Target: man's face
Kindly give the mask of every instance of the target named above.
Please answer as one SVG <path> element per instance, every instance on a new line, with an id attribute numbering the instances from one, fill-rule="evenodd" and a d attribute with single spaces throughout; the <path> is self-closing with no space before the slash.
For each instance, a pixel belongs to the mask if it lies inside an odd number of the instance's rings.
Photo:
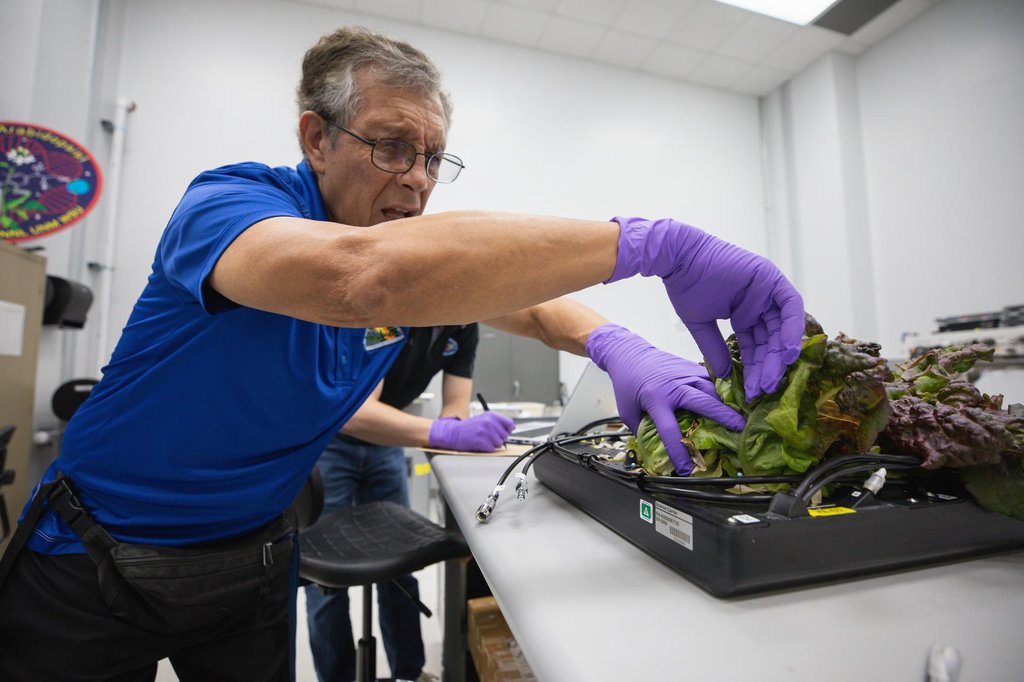
<path id="1" fill-rule="evenodd" d="M 329 214 L 333 221 L 355 226 L 369 226 L 386 221 L 422 214 L 436 181 L 427 177 L 424 157 L 418 156 L 412 168 L 400 175 L 377 169 L 371 161 L 372 147 L 336 129 L 337 135 L 332 148 L 329 141 L 324 141 L 324 161 L 322 169 L 316 169 L 320 188 Z M 365 72 L 357 76 L 363 103 L 359 114 L 344 127 L 369 140 L 384 139 L 403 140 L 413 145 L 417 151 L 430 153 L 443 151 L 446 143 L 443 110 L 439 97 L 381 85 Z"/>

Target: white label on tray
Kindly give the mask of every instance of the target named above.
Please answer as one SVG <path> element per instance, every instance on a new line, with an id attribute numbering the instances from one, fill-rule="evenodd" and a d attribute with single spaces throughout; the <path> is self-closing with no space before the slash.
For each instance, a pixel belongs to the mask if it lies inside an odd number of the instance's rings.
<path id="1" fill-rule="evenodd" d="M 659 502 L 655 502 L 655 528 L 657 532 L 688 549 L 693 551 L 693 520 L 691 516 L 674 508 Z"/>

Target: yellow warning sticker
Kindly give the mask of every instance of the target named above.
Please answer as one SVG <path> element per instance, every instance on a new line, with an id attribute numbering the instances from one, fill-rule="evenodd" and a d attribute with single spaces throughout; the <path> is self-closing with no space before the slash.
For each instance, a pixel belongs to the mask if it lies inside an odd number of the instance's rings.
<path id="1" fill-rule="evenodd" d="M 823 517 L 856 513 L 856 510 L 847 507 L 835 506 L 830 507 L 810 508 L 808 510 L 808 514 L 813 517 Z"/>
<path id="2" fill-rule="evenodd" d="M 421 476 L 430 474 L 431 471 L 431 467 L 429 463 L 420 463 L 415 465 L 414 472 L 416 476 Z"/>

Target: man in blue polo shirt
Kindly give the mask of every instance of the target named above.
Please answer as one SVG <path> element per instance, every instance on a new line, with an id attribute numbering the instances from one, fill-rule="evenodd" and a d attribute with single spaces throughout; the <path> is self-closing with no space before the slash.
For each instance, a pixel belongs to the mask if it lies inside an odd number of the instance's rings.
<path id="1" fill-rule="evenodd" d="M 295 169 L 244 163 L 204 172 L 190 184 L 159 242 L 151 274 L 98 385 L 67 426 L 61 453 L 44 475 L 39 522 L 22 524 L 32 535 L 20 553 L 17 534 L 4 557 L 5 580 L 0 588 L 0 678 L 8 682 L 67 679 L 153 680 L 158 659 L 169 658 L 181 680 L 287 680 L 292 674 L 289 652 L 293 598 L 288 568 L 295 546 L 281 518 L 325 446 L 379 383 L 407 336 L 408 328 L 506 318 L 511 329 L 537 322 L 548 345 L 588 355 L 611 376 L 621 417 L 634 429 L 645 412 L 653 418 L 680 475 L 692 470 L 673 411 L 684 407 L 739 429 L 744 420 L 718 400 L 703 367 L 659 350 L 589 311 L 557 315 L 567 293 L 637 275 L 661 277 L 674 308 L 716 374 L 726 374 L 731 360 L 715 321 L 729 318 L 741 346 L 748 400 L 773 389 L 799 353 L 804 311 L 800 295 L 771 262 L 678 221 L 620 217 L 609 222 L 471 211 L 421 215 L 435 184 L 453 181 L 464 165 L 445 149 L 451 108 L 435 65 L 414 47 L 366 31 L 342 29 L 324 38 L 306 54 L 299 90 L 299 137 L 305 158 Z"/>

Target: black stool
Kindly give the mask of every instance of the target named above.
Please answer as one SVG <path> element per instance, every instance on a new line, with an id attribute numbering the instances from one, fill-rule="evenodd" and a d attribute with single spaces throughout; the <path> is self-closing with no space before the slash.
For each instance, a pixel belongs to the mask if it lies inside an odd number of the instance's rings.
<path id="1" fill-rule="evenodd" d="M 469 556 L 470 552 L 461 533 L 445 529 L 406 507 L 392 502 L 378 501 L 323 515 L 300 531 L 300 578 L 328 592 L 354 586 L 362 586 L 362 636 L 358 642 L 357 665 L 357 682 L 369 682 L 376 679 L 376 640 L 372 633 L 372 583 L 391 580 L 441 561 Z M 311 509 L 316 512 L 316 490 L 320 485 L 318 471 L 315 467 L 302 497 L 311 493 L 315 499 Z M 430 610 L 397 583 L 427 617 L 431 615 Z M 318 497 L 322 503 L 322 488 Z"/>

